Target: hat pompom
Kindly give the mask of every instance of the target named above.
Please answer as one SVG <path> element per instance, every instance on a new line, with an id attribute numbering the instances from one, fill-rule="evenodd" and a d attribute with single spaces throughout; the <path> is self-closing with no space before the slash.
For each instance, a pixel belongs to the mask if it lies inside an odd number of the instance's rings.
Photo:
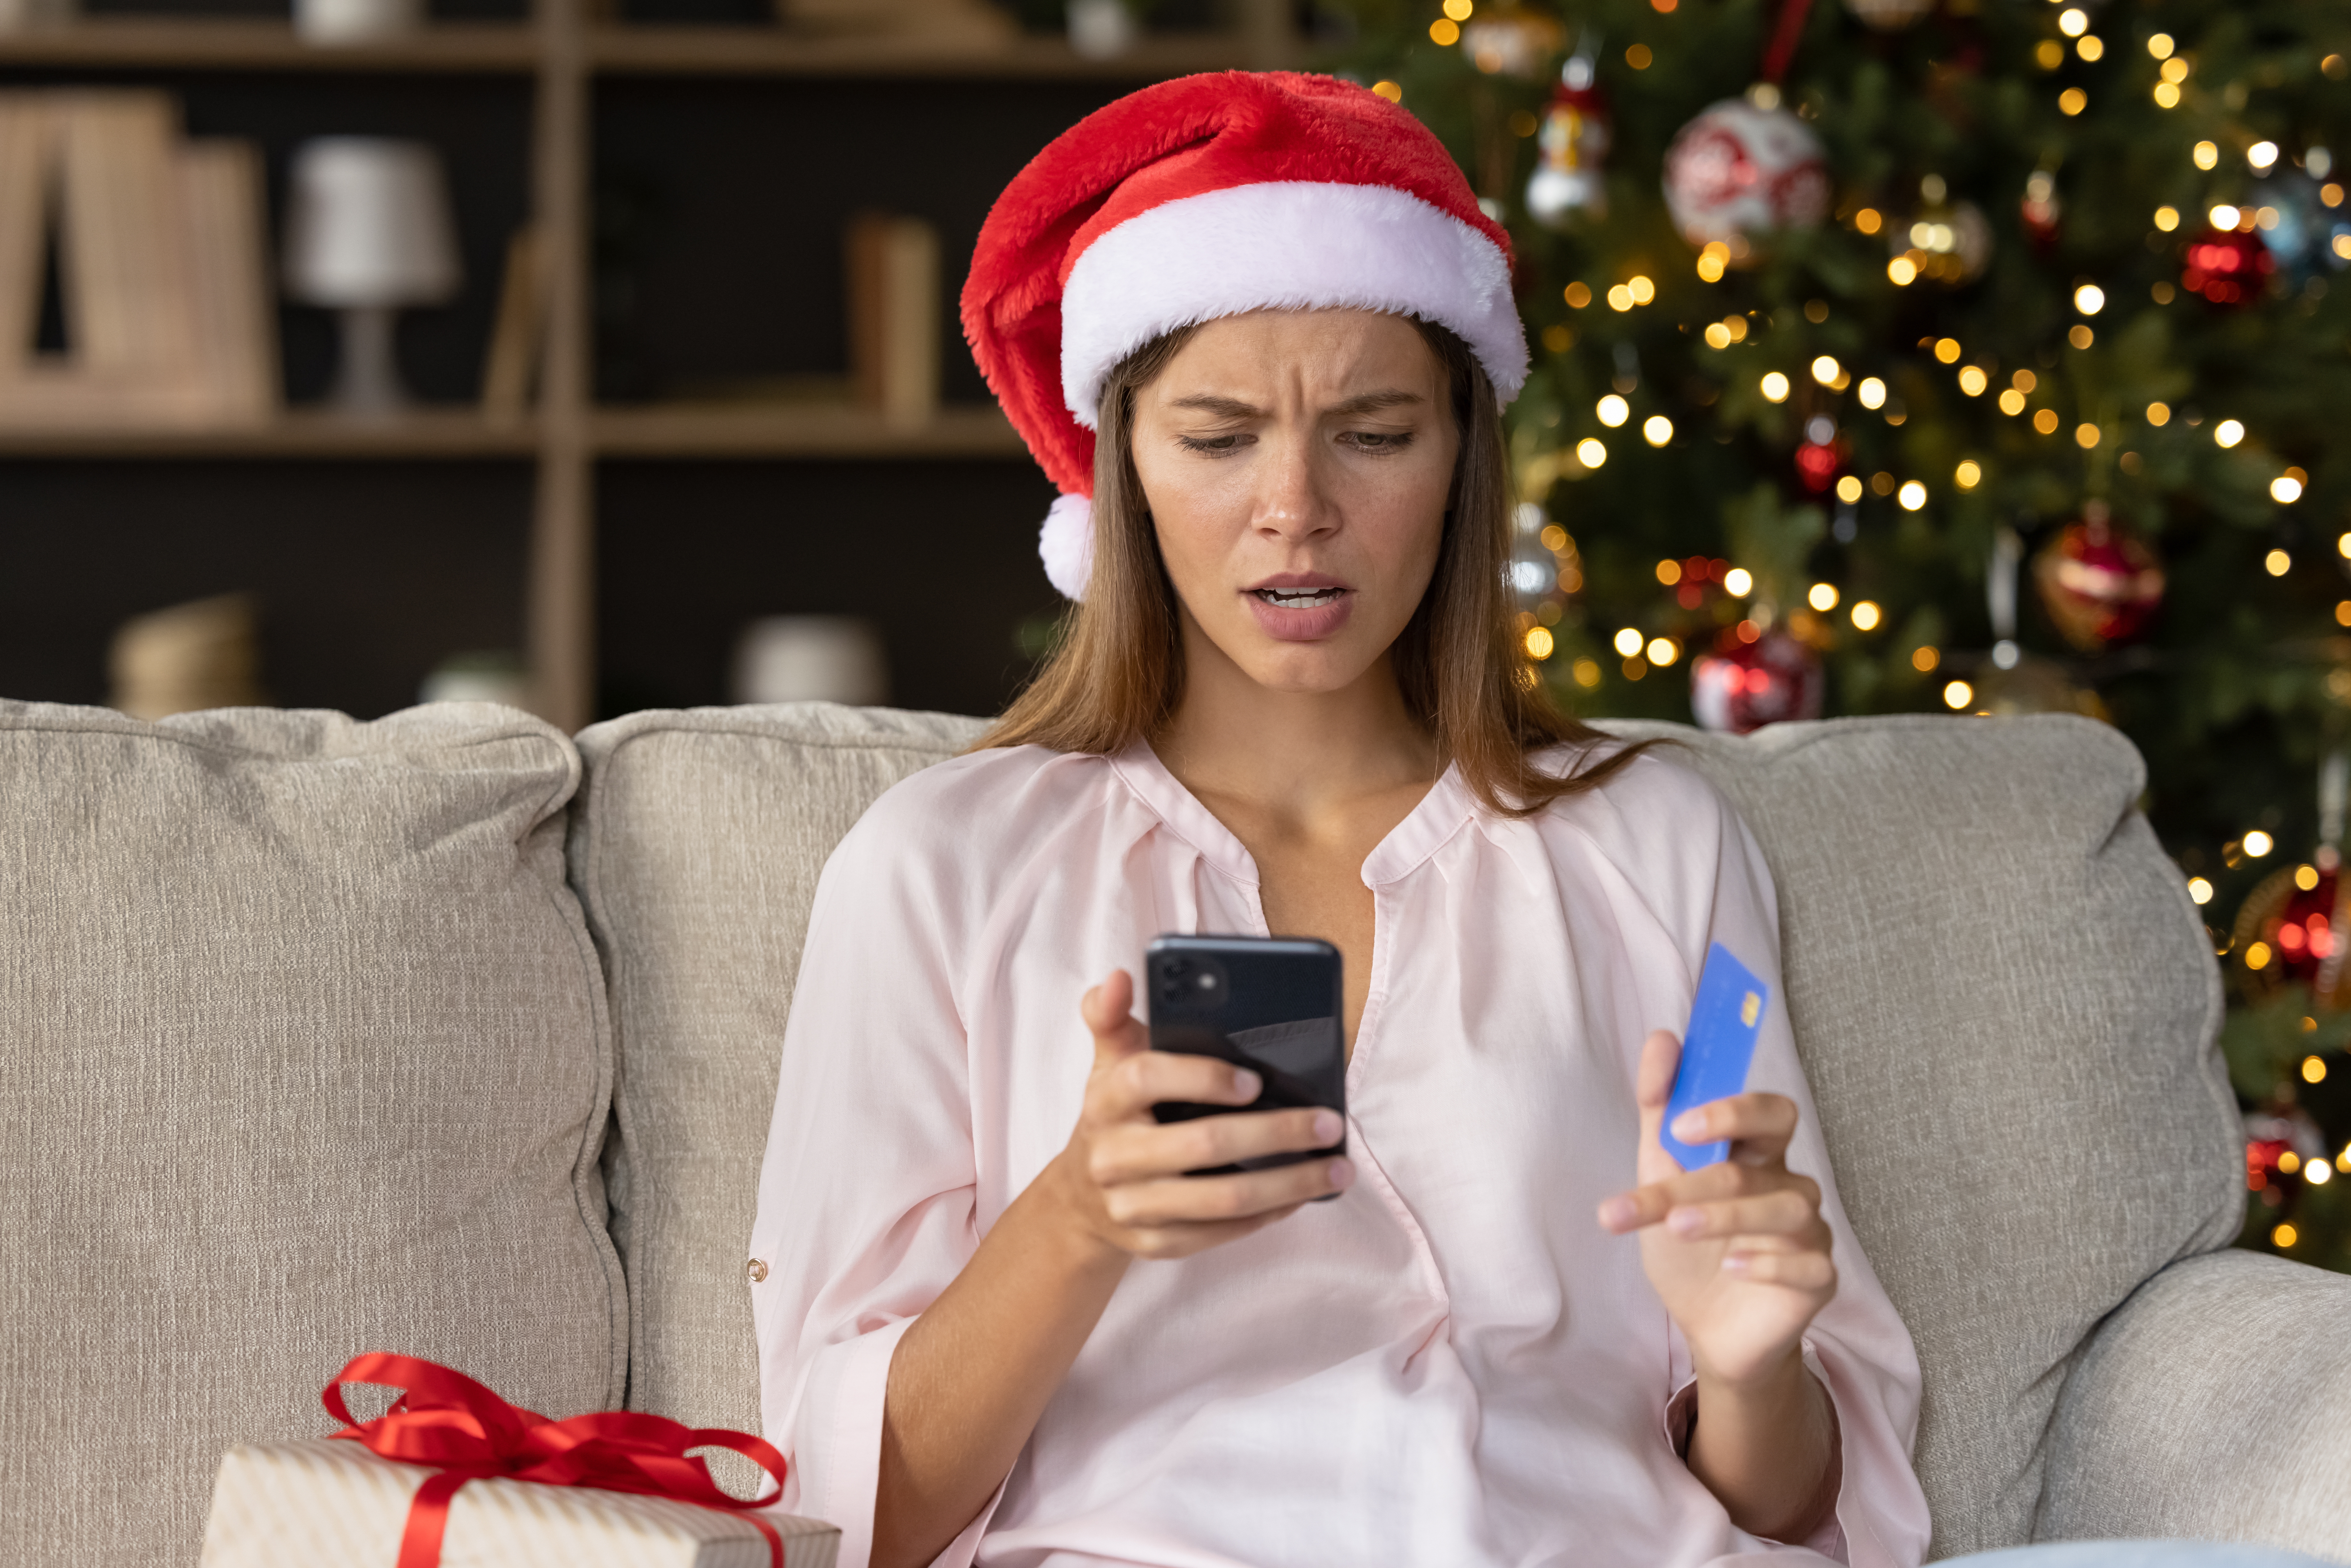
<path id="1" fill-rule="evenodd" d="M 1052 503 L 1040 536 L 1040 555 L 1049 580 L 1055 589 L 1072 601 L 1082 601 L 1091 574 L 1093 553 L 1092 505 L 1087 497 L 1064 493 Z"/>

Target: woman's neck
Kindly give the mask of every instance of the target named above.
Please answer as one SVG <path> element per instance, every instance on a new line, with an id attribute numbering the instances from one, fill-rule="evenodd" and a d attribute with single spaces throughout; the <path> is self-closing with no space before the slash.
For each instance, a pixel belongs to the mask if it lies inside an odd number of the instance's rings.
<path id="1" fill-rule="evenodd" d="M 1186 674 L 1184 694 L 1165 727 L 1151 738 L 1164 764 L 1196 795 L 1244 800 L 1282 817 L 1311 817 L 1343 802 L 1409 786 L 1432 784 L 1444 765 L 1432 736 L 1407 710 L 1390 660 L 1377 659 L 1353 685 L 1330 692 L 1278 691 L 1261 685 L 1228 659 L 1186 614 L 1182 614 Z"/>

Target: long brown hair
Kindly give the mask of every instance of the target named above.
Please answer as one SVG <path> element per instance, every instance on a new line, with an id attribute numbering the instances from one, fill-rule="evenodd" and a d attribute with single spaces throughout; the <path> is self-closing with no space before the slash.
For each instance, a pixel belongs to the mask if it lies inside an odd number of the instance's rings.
<path id="1" fill-rule="evenodd" d="M 1523 655 L 1507 599 L 1510 501 L 1506 448 L 1497 394 L 1467 343 L 1447 328 L 1413 319 L 1446 373 L 1460 447 L 1437 562 L 1424 598 L 1390 653 L 1404 699 L 1483 807 L 1520 817 L 1601 783 L 1645 747 L 1626 747 L 1562 777 L 1535 765 L 1531 753 L 1562 744 L 1587 747 L 1606 738 L 1558 708 Z M 1186 326 L 1139 348 L 1109 374 L 1100 402 L 1092 517 L 1094 553 L 1086 597 L 1065 616 L 1058 643 L 1032 681 L 973 749 L 1034 744 L 1062 751 L 1109 755 L 1161 732 L 1182 695 L 1185 669 L 1176 593 L 1165 570 L 1130 447 L 1134 392 L 1160 373 L 1197 329 Z"/>

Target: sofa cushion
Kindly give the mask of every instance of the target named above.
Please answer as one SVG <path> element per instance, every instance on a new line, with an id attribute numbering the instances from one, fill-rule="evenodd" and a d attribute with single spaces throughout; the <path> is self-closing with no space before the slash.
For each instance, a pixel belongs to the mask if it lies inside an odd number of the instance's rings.
<path id="1" fill-rule="evenodd" d="M 1935 1513 L 1938 1555 L 2029 1540 L 2053 1400 L 2087 1332 L 2168 1260 L 2220 1247 L 2234 1234 L 2243 1196 L 2233 1103 L 2211 1043 L 2220 1008 L 2217 971 L 2183 882 L 2136 810 L 2143 767 L 2118 731 L 2075 717 L 1980 719 L 1905 716 L 1777 726 L 1744 739 L 1653 723 L 1610 725 L 1617 733 L 1673 737 L 1677 758 L 1719 785 L 1755 831 L 1778 883 L 1788 999 L 1845 1204 L 1861 1241 L 1916 1338 L 1926 1377 L 1917 1462 Z M 831 846 L 876 794 L 899 777 L 967 743 L 974 720 L 805 707 L 639 716 L 582 735 L 590 780 L 574 823 L 573 863 L 612 977 L 622 1063 L 613 1197 L 636 1309 L 632 1403 L 693 1421 L 755 1419 L 757 1366 L 743 1270 L 781 1037 L 810 898 Z"/>
<path id="2" fill-rule="evenodd" d="M 400 1350 L 457 1364 L 525 1406 L 562 1415 L 617 1404 L 624 1375 L 626 1297 L 607 1234 L 598 1160 L 611 1073 L 600 972 L 560 860 L 564 810 L 579 774 L 568 739 L 528 716 L 483 705 L 420 709 L 366 725 L 328 713 L 231 709 L 143 724 L 104 710 L 0 702 L 0 1538 L 12 1563 L 194 1563 L 220 1453 L 233 1443 L 325 1434 L 319 1387 L 359 1350 Z"/>
<path id="3" fill-rule="evenodd" d="M 1756 834 L 1778 884 L 1787 1000 L 1844 1201 L 1862 1246 L 1914 1336 L 1925 1377 L 1917 1464 L 1933 1511 L 1935 1556 L 2027 1542 L 2043 1484 L 2043 1442 L 2061 1385 L 2092 1329 L 2169 1260 L 2222 1247 L 2236 1235 L 2243 1201 L 2241 1130 L 2213 1040 L 2222 1006 L 2218 969 L 2182 877 L 2135 808 L 2146 780 L 2136 749 L 2114 728 L 2070 715 L 1994 719 L 1908 716 L 1770 727 L 1745 739 L 1653 724 L 1610 725 L 1615 733 L 1674 736 L 1678 756 L 1717 783 Z"/>
<path id="4" fill-rule="evenodd" d="M 586 729 L 578 738 L 589 774 L 570 830 L 571 869 L 609 976 L 618 1064 L 614 1139 L 607 1157 L 613 1233 L 626 1265 L 633 1314 L 629 1404 L 695 1425 L 758 1429 L 757 1362 L 746 1270 L 759 1165 L 775 1099 L 781 1042 L 815 883 L 833 847 L 875 797 L 907 773 L 958 752 L 982 727 L 975 719 L 813 704 L 639 714 Z"/>

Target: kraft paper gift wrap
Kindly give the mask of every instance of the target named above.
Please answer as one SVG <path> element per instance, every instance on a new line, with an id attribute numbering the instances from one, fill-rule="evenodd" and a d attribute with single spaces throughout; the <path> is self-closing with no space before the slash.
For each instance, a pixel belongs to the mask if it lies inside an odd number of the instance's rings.
<path id="1" fill-rule="evenodd" d="M 394 1568 L 412 1499 L 435 1469 L 384 1460 L 355 1442 L 323 1439 L 232 1448 L 222 1459 L 206 1530 L 200 1568 Z M 769 1568 L 769 1544 L 746 1516 L 655 1497 L 484 1478 L 465 1483 L 453 1500 L 440 1558 L 446 1568 Z M 786 1568 L 832 1568 L 841 1533 L 832 1525 L 764 1511 L 760 1516 L 784 1539 Z"/>

